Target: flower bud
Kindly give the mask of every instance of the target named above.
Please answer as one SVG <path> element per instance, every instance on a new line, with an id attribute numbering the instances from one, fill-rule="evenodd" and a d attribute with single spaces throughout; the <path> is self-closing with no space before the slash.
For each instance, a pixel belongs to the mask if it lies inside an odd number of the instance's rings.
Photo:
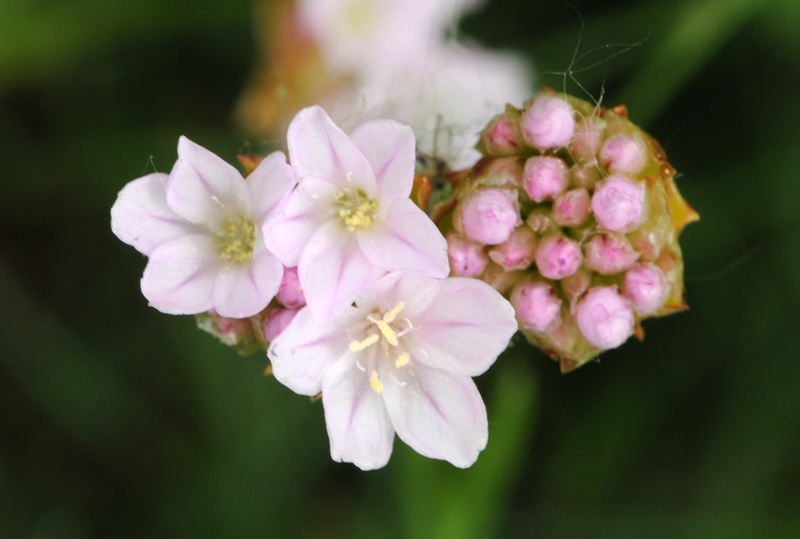
<path id="1" fill-rule="evenodd" d="M 284 268 L 284 273 L 276 298 L 283 305 L 288 308 L 298 308 L 305 305 L 306 301 L 301 286 L 300 286 L 296 267 L 288 268 Z"/>
<path id="2" fill-rule="evenodd" d="M 613 174 L 598 185 L 592 197 L 592 209 L 596 218 L 600 225 L 609 230 L 616 231 L 627 231 L 636 227 L 641 222 L 645 192 L 643 182 L 635 182 L 623 175 Z"/>
<path id="3" fill-rule="evenodd" d="M 547 238 L 540 244 L 536 251 L 535 259 L 536 265 L 541 275 L 549 279 L 558 280 L 575 273 L 581 265 L 583 259 L 580 247 L 576 242 L 564 236 L 556 235 Z"/>
<path id="4" fill-rule="evenodd" d="M 542 202 L 546 200 L 551 200 L 566 189 L 569 178 L 569 171 L 564 161 L 556 157 L 544 156 L 536 156 L 526 159 L 523 176 L 523 187 L 530 198 L 536 202 Z"/>
<path id="5" fill-rule="evenodd" d="M 568 102 L 559 98 L 547 96 L 542 96 L 535 99 L 528 108 L 524 111 L 521 122 L 522 131 L 524 139 L 530 146 L 542 150 L 566 146 L 573 134 L 575 127 L 574 110 Z"/>
<path id="6" fill-rule="evenodd" d="M 669 285 L 663 271 L 653 264 L 643 263 L 635 266 L 626 273 L 622 287 L 622 292 L 630 301 L 634 309 L 641 314 L 651 314 L 663 306 L 668 296 Z"/>
<path id="7" fill-rule="evenodd" d="M 535 251 L 535 233 L 528 227 L 524 225 L 515 229 L 506 241 L 489 251 L 488 256 L 493 261 L 506 269 L 512 270 L 519 269 L 525 269 L 533 262 Z"/>
<path id="8" fill-rule="evenodd" d="M 290 323 L 299 311 L 299 309 L 288 309 L 274 308 L 265 316 L 262 327 L 265 339 L 271 343 Z"/>
<path id="9" fill-rule="evenodd" d="M 513 230 L 521 221 L 519 211 L 515 203 L 516 192 L 512 195 L 509 191 L 494 189 L 486 189 L 477 192 L 470 197 L 463 206 L 462 215 L 463 230 L 468 237 L 480 243 L 492 245 L 500 244 L 507 240 Z"/>
<path id="10" fill-rule="evenodd" d="M 635 174 L 641 171 L 645 166 L 647 162 L 647 151 L 644 141 L 639 137 L 620 133 L 606 140 L 601 149 L 600 154 L 600 161 L 605 168 L 611 172 L 631 174 Z"/>
<path id="11" fill-rule="evenodd" d="M 591 202 L 590 196 L 586 188 L 578 188 L 559 194 L 555 199 L 553 203 L 553 221 L 560 226 L 577 226 L 584 222 L 589 215 Z"/>
<path id="12" fill-rule="evenodd" d="M 506 155 L 515 153 L 524 144 L 518 118 L 513 118 L 506 113 L 495 118 L 484 131 L 482 136 L 486 150 L 489 155 Z"/>
<path id="13" fill-rule="evenodd" d="M 526 225 L 534 232 L 542 236 L 557 232 L 558 227 L 552 218 L 552 212 L 545 208 L 541 207 L 533 210 L 525 220 Z"/>
<path id="14" fill-rule="evenodd" d="M 574 165 L 570 170 L 570 180 L 574 187 L 583 187 L 587 189 L 593 189 L 598 182 L 603 178 L 603 172 L 595 159 L 583 163 Z"/>
<path id="15" fill-rule="evenodd" d="M 576 311 L 576 320 L 581 333 L 590 344 L 601 349 L 611 349 L 622 345 L 632 333 L 634 326 L 634 319 L 633 312 L 627 300 L 620 295 L 614 286 L 601 286 L 592 288 L 582 297 L 578 303 Z"/>
<path id="16" fill-rule="evenodd" d="M 458 233 L 451 231 L 446 236 L 451 273 L 456 276 L 473 277 L 481 274 L 487 265 L 489 258 L 483 249 L 484 245 L 475 242 Z"/>
<path id="17" fill-rule="evenodd" d="M 526 328 L 539 332 L 545 332 L 552 329 L 560 324 L 560 313 L 562 301 L 556 294 L 553 287 L 543 282 L 533 281 L 523 281 L 515 286 L 511 293 L 510 300 L 516 311 L 518 320 Z"/>
<path id="18" fill-rule="evenodd" d="M 606 124 L 604 120 L 597 118 L 580 118 L 576 123 L 574 134 L 570 142 L 569 147 L 571 154 L 578 160 L 587 161 L 593 159 L 597 154 L 602 142 L 603 134 Z"/>
<path id="19" fill-rule="evenodd" d="M 585 263 L 586 267 L 602 275 L 612 275 L 629 269 L 638 259 L 640 255 L 635 251 L 626 237 L 616 232 L 595 234 L 584 246 Z"/>

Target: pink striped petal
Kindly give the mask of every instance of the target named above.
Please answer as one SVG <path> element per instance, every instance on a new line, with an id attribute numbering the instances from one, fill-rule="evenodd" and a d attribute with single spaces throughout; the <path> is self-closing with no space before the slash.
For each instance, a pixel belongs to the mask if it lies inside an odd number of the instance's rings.
<path id="1" fill-rule="evenodd" d="M 260 164 L 248 175 L 245 182 L 250 195 L 254 219 L 260 223 L 264 223 L 274 213 L 279 210 L 295 186 L 296 182 L 292 168 L 287 164 L 285 155 L 281 152 L 274 152 L 264 158 Z"/>
<path id="2" fill-rule="evenodd" d="M 406 198 L 411 194 L 415 168 L 415 138 L 411 128 L 392 120 L 375 120 L 361 125 L 354 130 L 350 136 L 352 140 L 363 154 L 371 166 L 375 176 L 381 202 L 386 203 L 396 198 Z"/>
<path id="3" fill-rule="evenodd" d="M 260 248 L 251 263 L 234 264 L 224 267 L 220 270 L 216 280 L 214 292 L 214 308 L 219 315 L 230 318 L 244 318 L 252 316 L 262 311 L 277 293 L 283 274 L 283 264 L 265 248 Z"/>

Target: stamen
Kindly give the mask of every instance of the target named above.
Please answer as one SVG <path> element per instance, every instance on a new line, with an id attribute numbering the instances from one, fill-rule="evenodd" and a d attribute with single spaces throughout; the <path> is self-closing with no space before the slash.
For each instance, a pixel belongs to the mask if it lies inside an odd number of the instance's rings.
<path id="1" fill-rule="evenodd" d="M 397 336 L 393 329 L 387 324 L 385 320 L 379 320 L 378 325 L 379 329 L 390 345 L 394 346 L 398 346 L 398 341 Z"/>
<path id="2" fill-rule="evenodd" d="M 406 352 L 404 352 L 398 356 L 395 362 L 396 367 L 399 368 L 406 366 L 409 362 L 410 358 L 410 354 Z"/>
<path id="3" fill-rule="evenodd" d="M 383 391 L 384 387 L 383 383 L 379 379 L 377 371 L 373 370 L 370 377 L 370 384 L 372 388 L 376 393 L 380 393 Z"/>
<path id="4" fill-rule="evenodd" d="M 352 341 L 349 345 L 349 350 L 353 352 L 357 352 L 365 349 L 375 343 L 379 340 L 379 336 L 377 334 L 373 334 L 368 337 L 360 341 L 356 340 Z"/>
<path id="5" fill-rule="evenodd" d="M 404 306 L 404 302 L 400 301 L 389 311 L 384 314 L 383 319 L 387 324 L 393 322 L 396 318 L 399 313 L 403 310 Z"/>

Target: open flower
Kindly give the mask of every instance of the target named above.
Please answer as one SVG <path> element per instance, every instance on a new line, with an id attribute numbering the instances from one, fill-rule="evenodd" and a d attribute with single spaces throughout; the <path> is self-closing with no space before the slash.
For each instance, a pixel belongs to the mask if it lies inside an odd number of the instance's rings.
<path id="1" fill-rule="evenodd" d="M 266 157 L 245 181 L 237 170 L 217 156 L 182 136 L 177 147 L 179 158 L 170 174 L 151 174 L 130 182 L 120 193 L 111 211 L 113 232 L 122 240 L 149 257 L 141 283 L 142 292 L 153 307 L 168 314 L 197 314 L 214 309 L 221 317 L 240 318 L 252 316 L 264 309 L 277 292 L 283 273 L 283 265 L 267 250 L 262 238 L 262 226 L 277 213 L 295 184 L 294 176 L 283 153 L 276 152 Z"/>
<path id="2" fill-rule="evenodd" d="M 410 128 L 390 120 L 376 120 L 361 125 L 349 137 L 336 126 L 321 107 L 315 106 L 303 110 L 293 119 L 288 132 L 289 158 L 298 179 L 298 186 L 287 202 L 283 216 L 267 224 L 264 230 L 267 246 L 289 267 L 297 266 L 299 281 L 315 322 L 323 324 L 331 320 L 339 309 L 351 304 L 360 291 L 389 271 L 415 268 L 439 279 L 449 273 L 446 241 L 435 225 L 409 198 L 413 181 L 415 158 L 414 137 Z"/>
<path id="3" fill-rule="evenodd" d="M 487 443 L 488 427 L 485 406 L 471 378 L 485 372 L 505 348 L 517 327 L 513 308 L 499 293 L 481 281 L 457 277 L 437 281 L 417 271 L 389 273 L 359 295 L 355 306 L 346 307 L 329 325 L 315 325 L 307 308 L 302 309 L 287 328 L 273 341 L 268 351 L 276 379 L 298 393 L 313 396 L 321 392 L 333 460 L 352 462 L 363 470 L 383 467 L 391 456 L 394 433 L 423 456 L 446 460 L 459 467 L 469 467 Z"/>

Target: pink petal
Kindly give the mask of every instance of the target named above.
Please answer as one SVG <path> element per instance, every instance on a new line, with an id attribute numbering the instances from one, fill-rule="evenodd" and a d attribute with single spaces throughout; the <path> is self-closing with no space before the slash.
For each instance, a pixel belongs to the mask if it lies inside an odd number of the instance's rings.
<path id="1" fill-rule="evenodd" d="M 152 306 L 163 312 L 170 314 L 196 314 L 210 310 L 213 306 L 213 293 L 219 265 L 214 237 L 203 234 L 195 234 L 181 237 L 160 246 L 150 253 L 148 265 L 145 269 L 141 284 L 142 292 Z"/>
<path id="2" fill-rule="evenodd" d="M 283 217 L 279 217 L 267 223 L 263 228 L 264 241 L 269 249 L 287 266 L 292 267 L 297 266 L 302 252 L 309 240 L 328 218 L 328 212 L 331 202 L 337 191 L 336 187 L 326 182 L 313 178 L 306 178 L 290 195 L 283 210 Z"/>
<path id="3" fill-rule="evenodd" d="M 375 176 L 367 160 L 349 137 L 338 127 L 333 122 L 321 107 L 313 106 L 300 111 L 290 124 L 287 135 L 290 160 L 299 182 L 303 182 L 308 176 L 320 179 L 333 184 L 340 188 L 347 187 L 360 188 L 371 196 L 375 196 L 376 192 Z"/>
<path id="4" fill-rule="evenodd" d="M 167 188 L 167 203 L 172 210 L 186 219 L 197 224 L 207 224 L 215 227 L 230 214 L 249 213 L 249 194 L 244 180 L 238 171 L 219 157 L 182 136 L 179 141 L 178 150 L 179 158 L 172 170 Z"/>
<path id="5" fill-rule="evenodd" d="M 220 270 L 216 280 L 214 292 L 214 309 L 222 316 L 230 318 L 244 318 L 252 316 L 262 311 L 277 293 L 283 274 L 283 264 L 263 246 L 256 254 L 251 263 L 235 264 L 225 267 Z"/>
<path id="6" fill-rule="evenodd" d="M 321 326 L 314 323 L 309 308 L 302 308 L 291 322 L 269 346 L 268 355 L 273 367 L 273 373 L 277 380 L 296 393 L 312 396 L 318 394 L 322 389 L 322 379 L 327 369 L 338 359 L 348 352 L 349 341 L 346 330 L 358 321 L 353 317 L 364 318 L 353 309 L 346 310 L 334 323 Z"/>
<path id="7" fill-rule="evenodd" d="M 507 346 L 517 327 L 514 310 L 510 303 L 495 290 L 484 282 L 466 278 L 449 278 L 443 282 L 439 294 L 425 311 L 414 319 L 415 329 L 405 337 L 408 348 L 414 358 L 432 367 L 463 375 L 476 376 L 486 371 L 494 362 L 497 357 Z"/>
<path id="8" fill-rule="evenodd" d="M 382 397 L 370 387 L 367 374 L 356 367 L 354 357 L 350 356 L 340 360 L 329 369 L 324 378 L 322 386 L 322 397 L 331 449 L 331 456 L 336 461 L 351 462 L 363 470 L 377 469 L 386 465 L 391 455 L 394 437 L 394 429 L 388 415 Z"/>
<path id="9" fill-rule="evenodd" d="M 293 169 L 286 163 L 286 156 L 281 152 L 274 152 L 262 160 L 260 164 L 248 175 L 245 182 L 249 192 L 255 219 L 260 223 L 264 223 L 270 215 L 280 209 L 296 184 Z"/>
<path id="10" fill-rule="evenodd" d="M 391 120 L 374 120 L 361 125 L 352 132 L 351 139 L 364 155 L 373 170 L 382 202 L 387 202 L 396 198 L 407 198 L 411 192 L 415 168 L 415 137 L 410 127 Z"/>
<path id="11" fill-rule="evenodd" d="M 402 301 L 404 305 L 402 312 L 403 317 L 412 319 L 427 308 L 436 297 L 441 286 L 441 281 L 433 279 L 421 272 L 412 270 L 389 273 L 367 288 L 357 297 L 356 302 L 357 307 L 362 310 L 370 311 L 376 308 L 381 308 L 385 311 L 389 310 Z"/>
<path id="12" fill-rule="evenodd" d="M 447 241 L 430 218 L 409 199 L 395 199 L 388 209 L 383 226 L 379 224 L 370 229 L 359 234 L 358 239 L 362 250 L 370 262 L 389 271 L 408 269 L 418 269 L 435 278 L 445 278 L 449 273 L 449 261 L 447 255 Z"/>
<path id="13" fill-rule="evenodd" d="M 418 364 L 413 367 L 415 376 L 406 377 L 406 386 L 388 385 L 382 393 L 387 410 L 398 436 L 417 452 L 427 457 L 446 460 L 460 468 L 469 467 L 475 462 L 480 451 L 485 448 L 488 438 L 488 423 L 485 406 L 472 378 L 425 367 Z"/>
<path id="14" fill-rule="evenodd" d="M 385 270 L 373 266 L 362 253 L 357 241 L 352 234 L 343 231 L 338 223 L 332 222 L 323 225 L 312 237 L 304 249 L 298 265 L 298 276 L 314 320 L 317 324 L 326 324 L 343 308 L 352 303 L 361 290 L 373 283 L 384 274 Z"/>
<path id="15" fill-rule="evenodd" d="M 140 252 L 147 255 L 157 247 L 176 238 L 194 233 L 198 229 L 170 209 L 166 202 L 166 187 L 168 174 L 154 173 L 130 182 L 121 190 L 115 203 L 111 210 L 112 231 L 120 240 L 134 247 Z"/>

